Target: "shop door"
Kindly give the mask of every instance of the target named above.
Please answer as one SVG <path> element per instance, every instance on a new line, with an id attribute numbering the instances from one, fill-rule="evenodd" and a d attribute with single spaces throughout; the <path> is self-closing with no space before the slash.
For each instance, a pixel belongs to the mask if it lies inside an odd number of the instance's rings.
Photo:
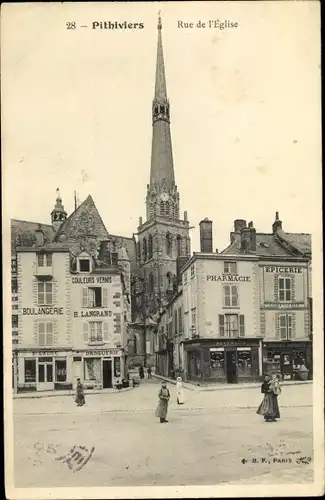
<path id="1" fill-rule="evenodd" d="M 39 358 L 38 367 L 38 384 L 37 386 L 38 390 L 42 391 L 50 390 L 54 390 L 53 367 L 53 362 L 52 358 Z"/>
<path id="2" fill-rule="evenodd" d="M 112 388 L 112 361 L 110 360 L 103 360 L 103 388 Z"/>
<path id="3" fill-rule="evenodd" d="M 226 372 L 227 382 L 230 383 L 237 383 L 237 360 L 236 351 L 226 351 Z"/>

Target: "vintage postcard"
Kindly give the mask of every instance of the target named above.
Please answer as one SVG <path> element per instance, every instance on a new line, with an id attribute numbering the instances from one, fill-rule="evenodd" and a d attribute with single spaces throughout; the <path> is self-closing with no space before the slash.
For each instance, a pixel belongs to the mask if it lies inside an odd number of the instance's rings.
<path id="1" fill-rule="evenodd" d="M 2 4 L 1 20 L 4 321 L 6 494 L 9 499 L 271 497 L 322 495 L 324 491 L 324 436 L 321 125 L 320 44 L 320 3 L 315 1 L 201 2 L 26 3 Z"/>

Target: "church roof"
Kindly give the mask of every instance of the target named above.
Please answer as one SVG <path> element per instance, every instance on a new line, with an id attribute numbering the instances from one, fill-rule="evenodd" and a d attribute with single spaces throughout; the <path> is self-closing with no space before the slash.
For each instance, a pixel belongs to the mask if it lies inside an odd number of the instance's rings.
<path id="1" fill-rule="evenodd" d="M 64 234 L 67 240 L 75 240 L 88 235 L 95 235 L 98 240 L 108 240 L 109 236 L 107 230 L 99 213 L 91 195 L 89 195 L 66 220 L 60 227 L 54 240 L 59 241 L 60 235 Z"/>

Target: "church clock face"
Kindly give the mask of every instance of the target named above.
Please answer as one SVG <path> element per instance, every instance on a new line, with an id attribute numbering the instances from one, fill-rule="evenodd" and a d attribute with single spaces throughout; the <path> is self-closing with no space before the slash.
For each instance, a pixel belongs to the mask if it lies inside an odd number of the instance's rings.
<path id="1" fill-rule="evenodd" d="M 163 193 L 161 196 L 161 200 L 164 201 L 168 201 L 169 197 L 167 193 Z"/>

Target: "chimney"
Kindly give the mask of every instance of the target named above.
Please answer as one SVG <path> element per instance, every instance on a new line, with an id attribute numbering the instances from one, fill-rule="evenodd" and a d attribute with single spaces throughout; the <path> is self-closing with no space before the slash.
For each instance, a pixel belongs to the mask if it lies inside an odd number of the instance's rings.
<path id="1" fill-rule="evenodd" d="M 40 226 L 36 229 L 35 234 L 36 238 L 36 242 L 37 246 L 44 246 L 44 233 Z"/>
<path id="2" fill-rule="evenodd" d="M 112 252 L 111 255 L 111 265 L 115 267 L 118 267 L 118 253 L 116 252 Z"/>
<path id="3" fill-rule="evenodd" d="M 139 226 L 143 225 L 142 224 L 142 217 L 139 217 Z"/>
<path id="4" fill-rule="evenodd" d="M 200 251 L 206 253 L 213 253 L 213 249 L 212 228 L 212 221 L 211 221 L 207 218 L 206 218 L 200 222 Z"/>
<path id="5" fill-rule="evenodd" d="M 275 215 L 275 220 L 272 226 L 272 231 L 274 235 L 280 228 L 281 231 L 282 227 L 282 222 L 283 221 L 279 220 L 279 212 L 277 211 Z"/>
<path id="6" fill-rule="evenodd" d="M 246 228 L 246 220 L 238 219 L 237 218 L 234 222 L 234 232 L 239 233 L 240 233 L 242 229 Z"/>
<path id="7" fill-rule="evenodd" d="M 250 230 L 250 250 L 254 252 L 256 251 L 256 230 L 253 225 L 253 223 L 254 222 L 250 221 L 248 226 Z"/>
<path id="8" fill-rule="evenodd" d="M 188 219 L 188 215 L 187 211 L 184 211 L 184 221 L 187 221 Z"/>

